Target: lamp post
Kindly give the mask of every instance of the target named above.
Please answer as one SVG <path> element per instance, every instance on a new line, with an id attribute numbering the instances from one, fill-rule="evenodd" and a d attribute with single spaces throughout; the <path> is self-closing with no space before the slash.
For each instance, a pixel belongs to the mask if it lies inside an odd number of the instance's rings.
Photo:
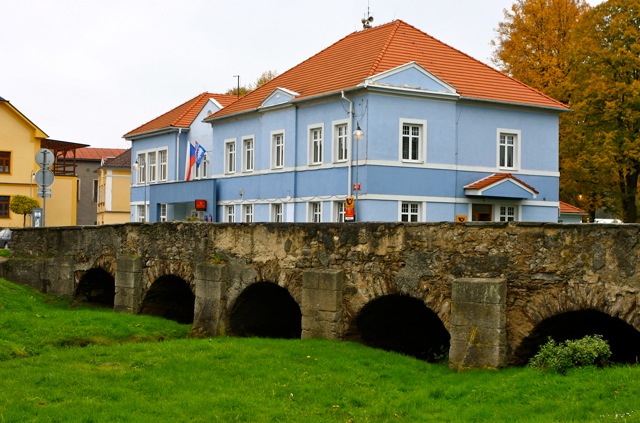
<path id="1" fill-rule="evenodd" d="M 356 141 L 356 171 L 354 188 L 355 192 L 354 215 L 354 221 L 358 221 L 358 195 L 360 190 L 359 175 L 359 141 L 364 137 L 364 133 L 357 122 L 357 128 L 354 132 L 353 135 Z"/>
<path id="2" fill-rule="evenodd" d="M 140 165 L 137 159 L 135 163 L 134 163 L 133 167 L 136 172 L 136 176 L 139 182 L 140 178 L 140 174 L 137 173 L 140 170 L 144 179 L 143 181 L 144 183 L 143 187 L 144 191 L 144 199 L 143 208 L 144 212 L 143 217 L 143 223 L 146 223 L 147 219 L 147 206 L 146 189 L 146 185 L 147 179 L 145 173 L 144 175 L 145 170 L 145 166 L 144 165 Z"/>

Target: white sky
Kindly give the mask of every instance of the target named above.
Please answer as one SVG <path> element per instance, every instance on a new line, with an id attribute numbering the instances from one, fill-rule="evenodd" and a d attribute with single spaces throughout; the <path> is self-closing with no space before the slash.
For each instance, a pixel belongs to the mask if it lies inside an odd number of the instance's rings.
<path id="1" fill-rule="evenodd" d="M 362 29 L 360 19 L 367 14 L 367 4 L 376 26 L 398 18 L 487 64 L 493 50 L 490 45 L 505 8 L 509 8 L 515 0 L 173 0 L 111 0 L 102 2 L 82 0 L 0 0 L 0 96 L 9 101 L 53 139 L 89 144 L 93 147 L 129 148 L 130 143 L 122 139 L 122 135 L 205 91 L 221 93 L 237 85 L 235 75 L 240 75 L 241 86 L 254 82 L 263 71 L 272 70 L 282 73 L 354 31 Z M 588 0 L 593 6 L 603 0 Z"/>

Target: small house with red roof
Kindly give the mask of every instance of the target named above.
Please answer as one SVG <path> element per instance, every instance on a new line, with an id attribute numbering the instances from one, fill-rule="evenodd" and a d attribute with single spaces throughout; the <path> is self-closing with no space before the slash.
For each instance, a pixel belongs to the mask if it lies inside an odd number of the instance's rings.
<path id="1" fill-rule="evenodd" d="M 198 199 L 207 200 L 206 213 L 221 222 L 283 221 L 301 222 L 396 221 L 412 222 L 435 221 L 559 221 L 558 116 L 567 110 L 567 106 L 449 46 L 400 20 L 352 33 L 241 98 L 194 120 L 203 119 L 211 128 L 211 141 L 197 140 L 206 147 L 206 177 L 189 181 L 183 173 L 190 154 L 175 125 L 144 126 L 127 135 L 151 165 L 149 151 L 165 149 L 169 152 L 167 181 L 181 181 L 172 191 L 154 189 L 159 177 L 146 177 L 152 188 L 142 202 L 149 205 L 151 221 L 158 220 L 162 213 L 153 214 L 171 201 L 193 206 Z M 169 127 L 173 134 L 155 147 L 138 148 L 138 140 L 147 134 L 166 132 Z M 142 195 L 132 193 L 132 201 L 142 201 Z M 173 157 L 172 142 L 178 155 Z"/>
<path id="2" fill-rule="evenodd" d="M 131 157 L 133 167 L 130 211 L 132 221 L 149 222 L 172 220 L 182 220 L 194 216 L 202 219 L 215 212 L 215 181 L 209 177 L 210 155 L 213 150 L 212 126 L 203 122 L 204 118 L 218 111 L 237 100 L 235 95 L 216 94 L 204 92 L 180 105 L 125 134 L 124 138 L 132 142 Z M 197 163 L 191 163 L 190 158 L 197 151 L 202 152 Z M 195 206 L 195 199 L 206 200 L 198 204 L 206 204 L 205 208 Z"/>

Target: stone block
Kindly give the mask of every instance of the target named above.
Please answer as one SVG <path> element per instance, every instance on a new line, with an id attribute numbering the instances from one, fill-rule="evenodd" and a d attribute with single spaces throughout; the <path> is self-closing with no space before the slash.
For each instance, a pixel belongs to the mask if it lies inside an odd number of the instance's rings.
<path id="1" fill-rule="evenodd" d="M 506 304 L 473 303 L 457 301 L 452 303 L 451 308 L 451 325 L 472 325 L 477 327 L 501 329 L 505 327 L 506 323 Z"/>
<path id="2" fill-rule="evenodd" d="M 126 272 L 118 270 L 116 273 L 115 282 L 116 287 L 128 288 L 133 289 L 140 285 L 140 281 L 141 275 L 140 273 L 136 273 Z"/>
<path id="3" fill-rule="evenodd" d="M 134 273 L 142 271 L 142 260 L 140 257 L 126 256 L 121 256 L 116 259 L 116 267 L 117 271 L 121 271 Z"/>
<path id="4" fill-rule="evenodd" d="M 505 279 L 481 278 L 461 278 L 452 281 L 452 302 L 458 302 L 501 304 L 506 303 L 506 298 L 507 288 Z"/>
<path id="5" fill-rule="evenodd" d="M 341 310 L 342 291 L 322 291 L 318 291 L 318 303 L 317 301 L 319 311 L 326 311 L 335 312 Z"/>
<path id="6" fill-rule="evenodd" d="M 205 263 L 201 263 L 196 266 L 196 274 L 195 272 L 196 279 L 200 279 L 210 281 L 226 281 L 228 272 L 226 264 L 222 263 L 216 264 Z"/>
<path id="7" fill-rule="evenodd" d="M 456 341 L 465 342 L 471 344 L 486 346 L 502 346 L 506 345 L 506 329 L 494 329 L 452 325 L 450 329 L 451 342 L 458 342 Z"/>
<path id="8" fill-rule="evenodd" d="M 318 271 L 312 270 L 307 270 L 303 272 L 303 289 L 312 289 L 317 290 L 319 285 L 319 281 L 318 283 L 319 278 Z"/>
<path id="9" fill-rule="evenodd" d="M 506 346 L 496 345 L 488 345 L 469 343 L 463 340 L 456 340 L 452 339 L 450 343 L 449 362 L 450 367 L 459 371 L 474 368 L 499 368 L 506 366 Z"/>

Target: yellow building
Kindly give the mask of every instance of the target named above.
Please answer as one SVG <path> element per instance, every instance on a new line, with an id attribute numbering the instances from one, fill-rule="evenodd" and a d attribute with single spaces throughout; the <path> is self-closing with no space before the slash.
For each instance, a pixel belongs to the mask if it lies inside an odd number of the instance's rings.
<path id="1" fill-rule="evenodd" d="M 75 150 L 86 145 L 48 139 L 47 135 L 8 101 L 0 96 L 0 227 L 22 227 L 24 216 L 12 213 L 9 208 L 11 197 L 15 195 L 22 195 L 36 198 L 39 191 L 34 179 L 35 172 L 40 169 L 35 160 L 36 153 L 42 148 L 46 148 L 54 152 L 55 160 L 51 169 L 54 173 L 54 181 L 51 187 L 51 197 L 45 200 L 38 198 L 41 205 L 45 210 L 45 226 L 67 226 L 76 224 L 77 180 L 75 165 Z M 26 225 L 31 225 L 30 217 L 26 217 Z"/>
<path id="2" fill-rule="evenodd" d="M 129 149 L 117 157 L 104 161 L 98 170 L 98 188 L 97 225 L 121 223 L 125 223 L 130 221 L 130 197 L 131 175 L 131 150 Z"/>

